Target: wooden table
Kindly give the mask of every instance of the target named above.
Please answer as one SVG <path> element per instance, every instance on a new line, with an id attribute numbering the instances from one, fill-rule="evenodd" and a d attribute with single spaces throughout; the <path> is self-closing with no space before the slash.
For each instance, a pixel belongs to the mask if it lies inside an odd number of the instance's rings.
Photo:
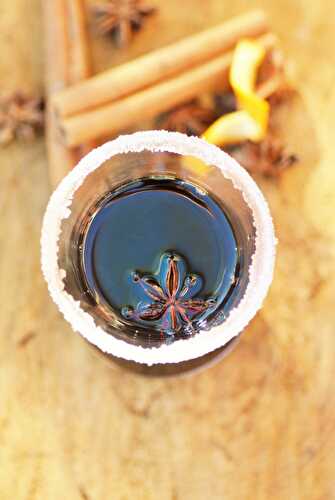
<path id="1" fill-rule="evenodd" d="M 42 216 L 49 194 L 45 147 L 42 139 L 30 145 L 15 143 L 0 151 L 0 303 L 0 500 L 204 500 L 278 500 L 335 500 L 335 301 L 335 195 L 335 92 L 333 3 L 329 1 L 248 1 L 246 7 L 259 6 L 265 8 L 299 79 L 304 111 L 295 118 L 301 164 L 284 174 L 280 181 L 262 181 L 261 185 L 271 205 L 279 241 L 275 279 L 263 310 L 250 325 L 237 348 L 225 361 L 202 373 L 187 379 L 149 380 L 108 364 L 91 350 L 79 336 L 73 334 L 49 298 L 39 267 L 39 236 Z M 0 11 L 0 61 L 1 91 L 24 87 L 39 92 L 43 81 L 43 64 L 40 2 L 36 0 L 2 0 Z M 116 63 L 219 21 L 243 10 L 246 2 L 217 0 L 159 0 L 160 14 L 149 22 L 129 50 L 117 52 L 106 42 L 95 43 L 97 69 Z"/>

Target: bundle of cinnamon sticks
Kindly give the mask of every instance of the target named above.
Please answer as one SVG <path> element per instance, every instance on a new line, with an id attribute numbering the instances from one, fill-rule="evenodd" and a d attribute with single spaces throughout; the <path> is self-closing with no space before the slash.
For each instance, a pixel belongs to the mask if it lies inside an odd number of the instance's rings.
<path id="1" fill-rule="evenodd" d="M 48 133 L 50 176 L 54 187 L 87 147 L 92 147 L 92 142 L 102 137 L 111 137 L 133 125 L 140 119 L 150 118 L 207 91 L 227 89 L 229 69 L 235 45 L 241 38 L 257 38 L 268 50 L 275 46 L 276 37 L 269 32 L 265 15 L 260 11 L 254 11 L 232 19 L 220 25 L 189 37 L 97 75 L 91 76 L 90 56 L 84 0 L 46 0 L 45 19 L 46 17 L 48 59 L 53 64 L 48 64 Z M 276 83 L 271 81 L 262 91 L 266 94 L 271 93 Z"/>

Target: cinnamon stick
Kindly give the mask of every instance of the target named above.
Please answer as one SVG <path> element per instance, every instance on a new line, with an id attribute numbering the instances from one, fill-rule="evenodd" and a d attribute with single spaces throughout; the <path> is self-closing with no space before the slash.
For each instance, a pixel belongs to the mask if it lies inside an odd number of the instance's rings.
<path id="1" fill-rule="evenodd" d="M 45 49 L 46 65 L 46 86 L 47 108 L 46 119 L 47 123 L 46 130 L 46 136 L 49 174 L 51 186 L 54 188 L 76 163 L 81 155 L 85 152 L 82 148 L 75 151 L 67 149 L 60 135 L 56 117 L 51 109 L 51 99 L 53 95 L 71 83 L 77 82 L 91 74 L 90 54 L 86 28 L 85 5 L 84 0 L 43 0 L 44 12 Z"/>
<path id="2" fill-rule="evenodd" d="M 138 121 L 139 117 L 145 120 L 197 96 L 203 92 L 227 88 L 228 82 L 228 74 L 234 51 L 230 52 L 188 71 L 176 77 L 99 108 L 64 119 L 61 124 L 62 130 L 67 144 L 73 146 L 94 138 L 114 134 Z M 276 37 L 270 33 L 258 38 L 267 50 L 275 45 Z"/>
<path id="3" fill-rule="evenodd" d="M 70 79 L 71 85 L 91 76 L 93 72 L 92 69 L 92 62 L 89 37 L 86 5 L 85 0 L 68 0 L 69 18 L 69 24 L 68 28 L 69 32 L 69 37 L 71 44 L 71 62 Z"/>
<path id="4" fill-rule="evenodd" d="M 70 84 L 72 85 L 85 80 L 93 74 L 93 64 L 89 37 L 87 7 L 85 0 L 68 0 L 69 18 L 68 28 L 71 45 L 70 58 Z M 77 149 L 72 151 L 74 162 L 75 165 L 82 156 L 83 156 L 96 146 L 95 141 L 91 141 L 80 145 Z"/>
<path id="5" fill-rule="evenodd" d="M 53 100 L 55 108 L 60 115 L 66 117 L 95 108 L 119 99 L 200 64 L 208 61 L 232 48 L 241 37 L 255 37 L 265 32 L 267 28 L 266 18 L 263 12 L 257 10 L 234 18 L 204 32 L 191 36 L 161 49 L 154 51 L 135 60 L 104 72 L 59 93 Z"/>
<path id="6" fill-rule="evenodd" d="M 60 139 L 55 117 L 51 110 L 50 101 L 51 95 L 60 90 L 68 83 L 69 75 L 69 42 L 67 34 L 67 9 L 66 0 L 45 0 L 43 4 L 44 8 L 44 25 L 45 47 L 46 73 L 46 96 L 47 100 L 46 119 L 46 139 L 48 159 L 49 176 L 52 187 L 55 187 L 71 166 L 72 160 L 70 154 Z"/>

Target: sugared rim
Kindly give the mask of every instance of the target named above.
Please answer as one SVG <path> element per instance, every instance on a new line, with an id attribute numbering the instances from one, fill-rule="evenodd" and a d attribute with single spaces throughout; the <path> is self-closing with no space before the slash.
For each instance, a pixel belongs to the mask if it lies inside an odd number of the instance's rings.
<path id="1" fill-rule="evenodd" d="M 267 203 L 258 187 L 250 176 L 235 160 L 218 148 L 197 137 L 190 137 L 176 132 L 158 131 L 145 131 L 119 137 L 90 152 L 61 182 L 50 198 L 44 217 L 41 238 L 41 252 L 42 270 L 52 298 L 73 329 L 104 352 L 129 360 L 150 365 L 161 363 L 176 363 L 202 356 L 224 345 L 244 329 L 262 305 L 273 277 L 276 242 L 272 220 Z M 249 281 L 244 296 L 236 308 L 232 309 L 223 324 L 202 332 L 188 339 L 182 339 L 168 345 L 164 344 L 158 347 L 145 348 L 127 343 L 114 337 L 95 324 L 93 317 L 82 309 L 79 304 L 64 288 L 65 270 L 58 267 L 58 244 L 61 232 L 61 222 L 71 214 L 70 206 L 75 192 L 83 182 L 86 176 L 114 155 L 130 152 L 140 152 L 145 150 L 156 152 L 167 152 L 196 157 L 208 164 L 218 166 L 226 178 L 231 180 L 235 188 L 241 191 L 244 199 L 252 211 L 255 228 L 255 250 L 249 270 Z"/>

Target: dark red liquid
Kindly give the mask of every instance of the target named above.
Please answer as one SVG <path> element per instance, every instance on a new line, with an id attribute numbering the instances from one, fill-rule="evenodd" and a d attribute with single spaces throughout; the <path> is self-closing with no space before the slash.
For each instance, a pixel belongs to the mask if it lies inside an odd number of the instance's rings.
<path id="1" fill-rule="evenodd" d="M 101 200 L 85 231 L 81 259 L 83 279 L 93 299 L 111 308 L 118 317 L 135 332 L 145 335 L 148 329 L 171 338 L 196 333 L 199 329 L 209 327 L 213 322 L 222 321 L 229 310 L 234 290 L 238 279 L 240 256 L 233 227 L 223 207 L 207 193 L 190 183 L 171 178 L 146 178 L 120 187 Z M 168 263 L 171 254 L 177 263 Z M 191 283 L 194 289 L 185 290 L 185 286 Z"/>

